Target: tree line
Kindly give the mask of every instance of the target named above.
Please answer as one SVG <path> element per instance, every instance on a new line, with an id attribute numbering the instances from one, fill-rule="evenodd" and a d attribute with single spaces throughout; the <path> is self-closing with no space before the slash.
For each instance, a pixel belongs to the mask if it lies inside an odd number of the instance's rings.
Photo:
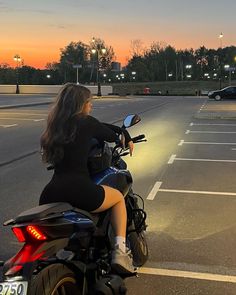
<path id="1" fill-rule="evenodd" d="M 158 42 L 153 42 L 149 48 L 143 48 L 141 40 L 135 40 L 131 41 L 131 55 L 122 71 L 114 67 L 115 52 L 111 46 L 106 45 L 105 41 L 99 38 L 93 38 L 89 44 L 81 42 L 72 42 L 60 50 L 60 59 L 58 62 L 48 63 L 44 69 L 39 69 L 22 64 L 15 68 L 11 67 L 5 63 L 0 64 L 0 84 L 15 84 L 17 75 L 20 84 L 62 84 L 68 82 L 77 82 L 77 78 L 80 83 L 96 83 L 98 78 L 99 71 L 101 82 L 107 83 L 136 81 L 141 82 L 197 80 L 209 79 L 222 80 L 227 79 L 229 72 L 233 79 L 236 74 L 234 69 L 236 65 L 236 46 L 231 46 L 215 49 L 208 49 L 202 46 L 195 50 L 191 49 L 177 50 L 173 47 L 164 43 Z"/>

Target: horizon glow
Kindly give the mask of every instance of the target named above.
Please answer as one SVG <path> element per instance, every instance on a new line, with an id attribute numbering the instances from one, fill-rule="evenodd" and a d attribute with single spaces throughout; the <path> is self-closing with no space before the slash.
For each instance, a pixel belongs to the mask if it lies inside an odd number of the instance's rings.
<path id="1" fill-rule="evenodd" d="M 114 48 L 116 60 L 124 65 L 130 56 L 131 40 L 140 39 L 146 49 L 154 42 L 163 42 L 178 49 L 194 49 L 204 46 L 208 48 L 215 48 L 229 46 L 236 44 L 234 28 L 235 20 L 236 1 L 232 0 L 218 1 L 208 0 L 208 2 L 201 0 L 168 0 L 164 1 L 156 0 L 135 0 L 135 6 L 133 1 L 129 0 L 112 1 L 106 0 L 42 0 L 38 2 L 30 0 L 0 0 L 0 22 L 1 28 L 0 51 L 0 64 L 5 63 L 15 67 L 14 55 L 18 54 L 24 60 L 24 64 L 38 68 L 44 68 L 47 62 L 59 62 L 60 50 L 73 41 L 76 42 L 80 41 L 86 44 L 90 43 L 93 36 L 103 39 L 107 45 Z M 222 31 L 224 38 L 218 39 Z"/>

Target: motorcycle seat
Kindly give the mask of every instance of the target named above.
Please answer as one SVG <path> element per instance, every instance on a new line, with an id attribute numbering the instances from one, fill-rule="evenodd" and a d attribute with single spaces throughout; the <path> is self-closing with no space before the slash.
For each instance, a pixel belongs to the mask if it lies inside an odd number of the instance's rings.
<path id="1" fill-rule="evenodd" d="M 14 222 L 17 223 L 22 223 L 31 221 L 35 220 L 39 220 L 60 214 L 67 211 L 75 211 L 79 212 L 87 217 L 92 220 L 93 220 L 93 218 L 89 212 L 75 208 L 68 203 L 64 202 L 58 202 L 54 203 L 51 203 L 38 206 L 32 208 L 21 213 L 15 218 Z"/>

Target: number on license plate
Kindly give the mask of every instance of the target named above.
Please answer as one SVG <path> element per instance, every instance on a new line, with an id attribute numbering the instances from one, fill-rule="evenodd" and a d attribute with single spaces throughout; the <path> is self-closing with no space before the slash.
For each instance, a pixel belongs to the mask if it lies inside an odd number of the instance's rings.
<path id="1" fill-rule="evenodd" d="M 27 288 L 28 282 L 3 282 L 5 283 L 0 283 L 0 295 L 26 295 L 27 293 Z"/>

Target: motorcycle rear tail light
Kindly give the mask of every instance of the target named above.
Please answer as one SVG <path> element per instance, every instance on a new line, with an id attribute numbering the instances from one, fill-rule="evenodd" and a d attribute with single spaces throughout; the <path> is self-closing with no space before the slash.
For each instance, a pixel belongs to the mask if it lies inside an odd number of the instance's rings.
<path id="1" fill-rule="evenodd" d="M 13 227 L 12 230 L 15 235 L 17 238 L 19 242 L 25 242 L 25 236 L 23 231 L 22 228 Z"/>
<path id="2" fill-rule="evenodd" d="M 26 231 L 30 234 L 31 237 L 37 240 L 47 240 L 47 238 L 38 227 L 30 225 L 26 227 Z"/>

